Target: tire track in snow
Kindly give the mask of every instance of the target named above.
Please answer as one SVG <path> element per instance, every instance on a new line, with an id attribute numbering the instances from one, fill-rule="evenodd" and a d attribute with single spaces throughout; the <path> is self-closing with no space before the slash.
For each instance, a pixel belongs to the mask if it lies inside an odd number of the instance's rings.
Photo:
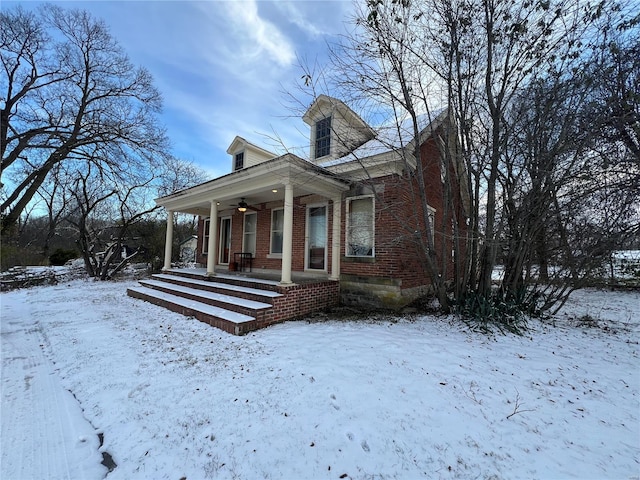
<path id="1" fill-rule="evenodd" d="M 12 321 L 14 308 L 29 308 L 28 301 L 19 306 L 3 303 L 1 331 L 2 388 L 0 458 L 0 478 L 10 478 L 85 479 L 103 479 L 107 473 L 106 468 L 100 464 L 102 458 L 98 452 L 99 444 L 95 430 L 84 417 L 81 409 L 71 393 L 62 386 L 53 366 L 43 352 L 44 338 L 36 320 L 29 324 Z"/>

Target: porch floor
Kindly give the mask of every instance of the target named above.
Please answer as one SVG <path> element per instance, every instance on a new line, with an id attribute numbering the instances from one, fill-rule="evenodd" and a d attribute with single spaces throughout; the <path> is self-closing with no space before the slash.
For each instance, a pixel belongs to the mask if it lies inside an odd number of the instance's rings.
<path id="1" fill-rule="evenodd" d="M 215 277 L 207 277 L 207 268 L 172 268 L 170 272 L 180 273 L 209 278 L 227 278 L 231 279 L 244 278 L 249 279 L 256 283 L 264 283 L 270 285 L 280 285 L 281 275 L 281 270 L 258 269 L 254 269 L 250 272 L 246 271 L 239 271 L 229 272 L 227 267 L 223 265 L 216 265 L 215 270 Z M 312 283 L 321 282 L 325 282 L 329 280 L 329 274 L 320 272 L 300 272 L 293 271 L 291 275 L 293 283 L 302 285 Z"/>

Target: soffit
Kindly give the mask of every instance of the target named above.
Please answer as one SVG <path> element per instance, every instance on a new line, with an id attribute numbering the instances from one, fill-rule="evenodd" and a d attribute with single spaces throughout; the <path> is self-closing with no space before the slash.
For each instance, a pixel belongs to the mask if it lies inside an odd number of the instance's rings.
<path id="1" fill-rule="evenodd" d="M 156 200 L 157 204 L 172 211 L 204 215 L 209 213 L 211 200 L 219 202 L 219 210 L 234 208 L 243 197 L 249 205 L 284 199 L 284 185 L 290 183 L 293 187 L 295 196 L 314 194 L 331 197 L 349 189 L 348 183 L 329 172 L 290 154 L 282 157 L 253 166 Z"/>

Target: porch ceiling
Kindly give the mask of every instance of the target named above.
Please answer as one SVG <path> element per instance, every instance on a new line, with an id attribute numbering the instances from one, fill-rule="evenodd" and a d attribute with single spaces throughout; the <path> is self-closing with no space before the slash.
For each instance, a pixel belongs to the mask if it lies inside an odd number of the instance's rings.
<path id="1" fill-rule="evenodd" d="M 284 200 L 284 186 L 289 183 L 293 186 L 295 196 L 315 194 L 330 198 L 340 194 L 349 188 L 348 183 L 329 171 L 307 162 L 292 154 L 287 155 L 223 176 L 188 189 L 183 190 L 167 196 L 156 199 L 157 204 L 173 211 L 198 215 L 209 215 L 211 201 L 219 202 L 218 211 L 236 208 L 241 199 L 251 206 L 267 202 Z"/>

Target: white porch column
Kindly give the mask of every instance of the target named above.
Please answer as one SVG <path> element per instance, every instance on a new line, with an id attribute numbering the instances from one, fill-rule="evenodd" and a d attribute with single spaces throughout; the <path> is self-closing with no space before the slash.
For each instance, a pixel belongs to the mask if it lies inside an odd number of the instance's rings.
<path id="1" fill-rule="evenodd" d="M 165 243 L 165 250 L 164 263 L 163 270 L 171 270 L 171 258 L 172 254 L 173 234 L 174 212 L 168 209 L 167 214 L 167 223 Z"/>
<path id="2" fill-rule="evenodd" d="M 210 208 L 208 248 L 207 259 L 207 276 L 215 276 L 215 256 L 217 249 L 217 232 L 218 210 L 217 200 L 212 200 Z"/>
<path id="3" fill-rule="evenodd" d="M 281 283 L 284 285 L 292 283 L 291 277 L 292 259 L 293 229 L 293 201 L 294 197 L 293 192 L 293 186 L 288 182 L 285 186 L 284 211 L 283 239 L 282 254 Z"/>
<path id="4" fill-rule="evenodd" d="M 340 267 L 341 223 L 341 211 L 342 201 L 341 196 L 333 197 L 333 208 L 332 231 L 332 256 L 330 280 L 340 280 Z"/>

